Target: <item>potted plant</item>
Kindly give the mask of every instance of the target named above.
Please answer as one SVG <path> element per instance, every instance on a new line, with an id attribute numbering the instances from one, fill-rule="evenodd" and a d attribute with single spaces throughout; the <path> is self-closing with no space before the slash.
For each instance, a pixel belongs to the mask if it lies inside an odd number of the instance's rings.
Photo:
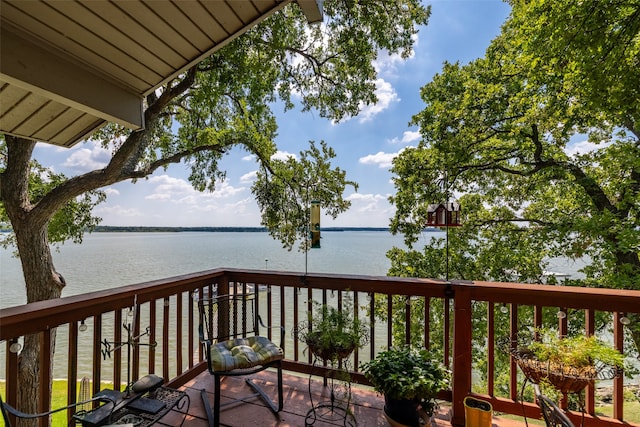
<path id="1" fill-rule="evenodd" d="M 620 374 L 624 365 L 624 355 L 594 336 L 560 336 L 553 331 L 545 329 L 537 329 L 535 334 L 537 339 L 526 342 L 520 340 L 515 347 L 511 349 L 511 353 L 527 378 L 535 384 L 548 383 L 563 394 L 580 392 L 591 382 L 597 379 L 611 379 Z"/>
<path id="2" fill-rule="evenodd" d="M 356 349 L 368 343 L 368 331 L 365 325 L 354 315 L 352 309 L 340 310 L 332 305 L 320 304 L 314 301 L 316 308 L 314 312 L 310 314 L 308 320 L 297 325 L 293 332 L 294 337 L 305 343 L 314 355 L 322 360 L 335 362 L 346 358 Z M 349 299 L 345 298 L 345 306 L 349 306 Z"/>
<path id="3" fill-rule="evenodd" d="M 449 387 L 450 373 L 442 363 L 434 359 L 427 350 L 406 346 L 394 347 L 380 353 L 372 360 L 361 365 L 362 372 L 378 393 L 383 394 L 385 398 L 385 413 L 388 418 L 402 425 L 420 427 L 420 410 L 426 414 L 428 422 L 437 408 L 436 395 L 441 390 Z"/>

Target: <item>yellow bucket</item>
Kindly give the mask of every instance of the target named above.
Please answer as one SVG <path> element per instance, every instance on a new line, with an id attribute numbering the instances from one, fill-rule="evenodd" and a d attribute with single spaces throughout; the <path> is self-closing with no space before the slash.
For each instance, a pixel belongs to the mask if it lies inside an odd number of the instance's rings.
<path id="1" fill-rule="evenodd" d="M 464 398 L 465 418 L 465 427 L 492 427 L 492 406 L 489 402 L 469 396 Z"/>

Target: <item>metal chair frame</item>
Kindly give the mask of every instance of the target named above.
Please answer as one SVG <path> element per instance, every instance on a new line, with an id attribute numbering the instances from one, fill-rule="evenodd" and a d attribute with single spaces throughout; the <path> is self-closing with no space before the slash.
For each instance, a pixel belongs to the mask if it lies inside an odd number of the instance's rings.
<path id="1" fill-rule="evenodd" d="M 259 335 L 259 326 L 267 329 L 257 311 L 257 300 L 256 293 L 238 294 L 222 295 L 198 300 L 199 322 L 199 335 L 200 341 L 204 348 L 209 371 L 214 377 L 214 406 L 212 415 L 204 389 L 201 393 L 210 423 L 213 427 L 218 427 L 220 422 L 220 408 L 224 406 L 253 397 L 260 397 L 268 406 L 274 414 L 280 412 L 283 408 L 282 363 L 281 359 L 249 368 L 220 371 L 215 371 L 211 358 L 211 349 L 215 344 L 238 338 L 245 338 Z M 277 368 L 277 383 L 278 399 L 276 403 L 256 384 L 249 378 L 244 380 L 256 393 L 236 399 L 223 405 L 220 404 L 221 379 L 226 376 L 245 376 L 254 374 L 269 368 Z M 283 327 L 277 327 L 280 331 L 280 349 L 284 350 L 284 337 L 285 331 Z"/>
<path id="2" fill-rule="evenodd" d="M 556 405 L 553 401 L 541 393 L 540 389 L 537 384 L 534 385 L 536 397 L 538 404 L 541 409 L 543 417 L 547 426 L 552 427 L 560 426 L 565 427 L 576 427 L 561 408 Z"/>

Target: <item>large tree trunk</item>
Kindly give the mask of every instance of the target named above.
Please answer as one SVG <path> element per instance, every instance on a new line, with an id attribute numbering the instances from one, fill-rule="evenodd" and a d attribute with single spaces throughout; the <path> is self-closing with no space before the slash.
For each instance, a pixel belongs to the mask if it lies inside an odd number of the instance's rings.
<path id="1" fill-rule="evenodd" d="M 18 244 L 24 277 L 26 284 L 27 302 L 47 300 L 60 297 L 64 284 L 62 277 L 55 271 L 50 250 L 48 243 L 46 227 L 32 228 L 27 225 L 17 230 L 14 228 Z M 24 345 L 18 360 L 18 408 L 24 412 L 34 413 L 47 409 L 36 407 L 39 400 L 39 369 L 40 341 L 37 335 L 25 336 Z M 35 426 L 36 423 L 23 421 L 17 425 L 21 426 Z M 51 330 L 51 342 L 55 344 L 55 330 Z"/>
<path id="2" fill-rule="evenodd" d="M 42 226 L 32 225 L 26 220 L 26 224 L 22 224 L 18 227 L 16 223 L 13 223 L 24 277 L 26 285 L 27 303 L 39 301 L 48 300 L 54 298 L 59 298 L 65 283 L 61 275 L 57 273 L 54 267 L 47 236 L 47 228 L 46 224 Z"/>
<path id="3" fill-rule="evenodd" d="M 29 163 L 35 142 L 6 136 L 9 160 L 0 187 L 5 209 L 11 221 L 21 259 L 23 273 L 26 285 L 27 303 L 56 298 L 60 297 L 65 283 L 61 275 L 57 273 L 54 267 L 47 235 L 49 216 L 33 212 L 31 202 L 28 195 Z M 39 396 L 39 363 L 40 345 L 38 336 L 26 336 L 18 362 L 18 409 L 27 413 L 35 413 L 46 408 L 38 408 Z M 35 426 L 36 422 L 20 420 L 18 426 Z M 55 331 L 52 331 L 51 342 L 55 343 Z"/>

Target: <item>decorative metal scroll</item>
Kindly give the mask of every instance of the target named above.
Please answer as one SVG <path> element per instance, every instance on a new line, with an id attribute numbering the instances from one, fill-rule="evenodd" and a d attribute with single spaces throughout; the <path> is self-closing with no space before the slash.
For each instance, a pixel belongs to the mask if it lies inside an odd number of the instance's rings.
<path id="1" fill-rule="evenodd" d="M 112 353 L 126 347 L 127 349 L 127 382 L 126 391 L 128 396 L 130 392 L 130 388 L 132 383 L 131 378 L 131 358 L 133 349 L 140 346 L 147 346 L 154 349 L 157 345 L 157 342 L 141 343 L 140 339 L 151 334 L 151 328 L 147 327 L 143 332 L 137 335 L 134 335 L 134 328 L 136 324 L 137 312 L 137 295 L 134 296 L 134 303 L 130 310 L 133 310 L 133 317 L 132 322 L 122 324 L 127 333 L 127 341 L 111 341 L 104 339 L 101 343 L 101 352 L 104 360 L 111 357 Z"/>

